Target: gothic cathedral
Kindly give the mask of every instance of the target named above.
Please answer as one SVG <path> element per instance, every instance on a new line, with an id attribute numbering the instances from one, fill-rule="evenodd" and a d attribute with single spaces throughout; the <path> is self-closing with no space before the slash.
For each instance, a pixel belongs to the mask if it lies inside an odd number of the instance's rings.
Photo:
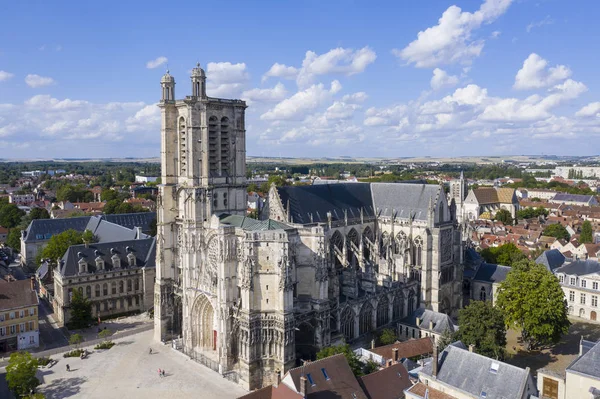
<path id="1" fill-rule="evenodd" d="M 454 201 L 449 204 L 442 186 L 414 182 L 402 183 L 358 183 L 279 187 L 271 187 L 266 205 L 259 220 L 247 217 L 245 121 L 245 101 L 207 97 L 205 72 L 198 64 L 191 74 L 192 95 L 175 100 L 175 79 L 167 72 L 161 79 L 161 180 L 158 201 L 157 260 L 154 315 L 156 340 L 175 339 L 176 345 L 189 356 L 249 389 L 259 388 L 276 381 L 276 373 L 284 373 L 300 361 L 314 358 L 316 351 L 325 346 L 367 338 L 383 327 L 392 328 L 419 308 L 455 316 L 462 303 L 463 246 Z"/>

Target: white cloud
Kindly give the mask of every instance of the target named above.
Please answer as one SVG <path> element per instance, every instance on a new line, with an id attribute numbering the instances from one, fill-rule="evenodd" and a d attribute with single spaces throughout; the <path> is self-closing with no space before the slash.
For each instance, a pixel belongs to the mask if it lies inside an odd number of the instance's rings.
<path id="1" fill-rule="evenodd" d="M 372 107 L 368 109 L 365 113 L 366 118 L 363 123 L 366 126 L 388 126 L 398 124 L 404 116 L 408 109 L 407 105 L 402 104 L 400 105 L 395 105 L 385 108 L 378 108 Z"/>
<path id="2" fill-rule="evenodd" d="M 249 105 L 255 102 L 277 102 L 283 100 L 287 94 L 287 90 L 283 84 L 279 82 L 275 87 L 262 89 L 256 88 L 242 92 L 241 98 L 246 101 Z"/>
<path id="3" fill-rule="evenodd" d="M 583 107 L 578 111 L 575 114 L 575 116 L 580 117 L 591 117 L 593 116 L 600 117 L 600 102 L 593 102 Z"/>
<path id="4" fill-rule="evenodd" d="M 415 64 L 416 67 L 423 68 L 435 67 L 440 65 L 457 63 L 468 64 L 475 58 L 479 56 L 484 46 L 484 39 L 474 39 L 473 34 L 482 24 L 489 24 L 493 22 L 507 10 L 513 0 L 486 0 L 475 13 L 463 12 L 458 6 L 452 5 L 444 12 L 436 25 L 418 33 L 417 38 L 403 49 L 393 49 L 393 54 L 410 64 Z"/>
<path id="5" fill-rule="evenodd" d="M 357 50 L 342 47 L 333 49 L 326 53 L 319 55 L 312 51 L 307 51 L 300 70 L 297 77 L 297 85 L 302 88 L 311 84 L 316 76 L 330 74 L 342 74 L 348 76 L 363 72 L 367 66 L 374 62 L 377 56 L 375 52 L 368 47 Z"/>
<path id="6" fill-rule="evenodd" d="M 55 80 L 49 77 L 45 77 L 35 74 L 28 74 L 25 79 L 26 84 L 31 87 L 34 88 L 42 87 L 55 84 Z"/>
<path id="7" fill-rule="evenodd" d="M 154 69 L 159 67 L 167 63 L 168 62 L 168 58 L 164 56 L 160 56 L 156 58 L 156 59 L 148 61 L 146 64 L 146 68 L 150 69 Z"/>
<path id="8" fill-rule="evenodd" d="M 550 86 L 566 79 L 571 76 L 571 71 L 567 66 L 561 65 L 557 65 L 554 67 L 547 68 L 548 62 L 544 59 L 535 53 L 531 53 L 524 62 L 522 68 L 517 72 L 513 88 L 520 90 L 541 88 Z"/>
<path id="9" fill-rule="evenodd" d="M 459 80 L 457 76 L 453 75 L 449 75 L 443 70 L 439 68 L 435 68 L 433 71 L 433 75 L 430 82 L 432 89 L 437 90 L 447 87 L 452 87 L 458 84 Z"/>
<path id="10" fill-rule="evenodd" d="M 365 102 L 368 98 L 368 95 L 364 92 L 358 92 L 354 93 L 345 95 L 342 97 L 342 101 L 348 103 L 361 103 Z"/>
<path id="11" fill-rule="evenodd" d="M 207 94 L 212 96 L 228 98 L 239 97 L 249 81 L 250 77 L 247 71 L 245 63 L 239 63 L 233 64 L 229 62 L 210 62 L 207 66 Z"/>
<path id="12" fill-rule="evenodd" d="M 498 38 L 501 34 L 501 31 L 494 31 L 492 32 L 490 37 L 494 39 Z"/>
<path id="13" fill-rule="evenodd" d="M 261 120 L 301 120 L 305 118 L 308 113 L 315 110 L 327 102 L 331 100 L 332 96 L 341 90 L 341 84 L 336 80 L 331 83 L 330 89 L 327 89 L 322 83 L 313 85 L 302 91 L 297 92 L 292 96 L 280 102 L 273 108 L 261 115 Z"/>
<path id="14" fill-rule="evenodd" d="M 355 111 L 361 108 L 361 106 L 357 104 L 352 104 L 341 101 L 336 101 L 329 107 L 328 107 L 325 113 L 325 117 L 329 120 L 344 119 L 349 119 L 353 117 L 355 113 Z"/>
<path id="15" fill-rule="evenodd" d="M 545 18 L 540 21 L 529 23 L 526 29 L 528 33 L 534 28 L 538 28 L 546 25 L 550 25 L 554 23 L 554 21 L 548 14 Z"/>
<path id="16" fill-rule="evenodd" d="M 295 79 L 298 74 L 298 69 L 291 66 L 287 66 L 283 64 L 276 63 L 271 66 L 271 68 L 263 75 L 262 80 L 264 82 L 270 77 L 277 77 L 285 79 Z"/>
<path id="17" fill-rule="evenodd" d="M 9 80 L 10 79 L 15 76 L 14 75 L 14 74 L 1 70 L 0 71 L 0 82 Z"/>

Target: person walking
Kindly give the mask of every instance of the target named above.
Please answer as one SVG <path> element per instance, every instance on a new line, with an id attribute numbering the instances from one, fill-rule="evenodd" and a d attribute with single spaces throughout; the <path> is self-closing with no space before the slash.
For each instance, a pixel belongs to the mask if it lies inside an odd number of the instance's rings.
<path id="1" fill-rule="evenodd" d="M 152 355 L 153 351 L 152 348 L 149 348 L 149 355 Z"/>
<path id="2" fill-rule="evenodd" d="M 165 377 L 165 371 L 163 368 L 162 373 L 162 377 Z"/>
<path id="3" fill-rule="evenodd" d="M 70 367 L 68 363 L 66 366 L 67 373 L 68 372 L 70 372 Z"/>

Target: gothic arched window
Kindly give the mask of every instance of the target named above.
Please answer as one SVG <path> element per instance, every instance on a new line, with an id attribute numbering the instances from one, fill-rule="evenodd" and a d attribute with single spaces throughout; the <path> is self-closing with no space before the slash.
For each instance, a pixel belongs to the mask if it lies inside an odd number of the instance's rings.
<path id="1" fill-rule="evenodd" d="M 423 242 L 421 238 L 417 237 L 414 241 L 414 245 L 413 249 L 414 253 L 413 260 L 413 265 L 417 265 L 418 266 L 422 265 L 422 252 Z"/>
<path id="2" fill-rule="evenodd" d="M 216 176 L 218 172 L 218 164 L 217 153 L 218 149 L 217 146 L 219 123 L 218 118 L 214 116 L 210 116 L 208 124 L 209 158 L 209 174 L 212 176 Z"/>
<path id="3" fill-rule="evenodd" d="M 404 310 L 404 300 L 402 294 L 397 294 L 394 298 L 393 305 L 392 303 L 393 309 L 393 320 L 397 320 L 402 318 L 404 315 L 403 316 Z"/>
<path id="4" fill-rule="evenodd" d="M 356 229 L 352 228 L 348 234 L 347 239 L 348 242 L 347 247 L 347 258 L 349 266 L 354 267 L 358 265 L 358 259 L 356 255 L 356 249 L 358 249 L 360 244 L 358 234 Z"/>
<path id="5" fill-rule="evenodd" d="M 481 301 L 486 301 L 486 291 L 484 287 L 481 287 L 481 288 L 480 292 L 479 297 Z"/>
<path id="6" fill-rule="evenodd" d="M 371 331 L 373 328 L 372 323 L 373 313 L 373 309 L 369 302 L 366 302 L 363 306 L 360 313 L 359 318 L 359 335 L 361 335 Z"/>
<path id="7" fill-rule="evenodd" d="M 184 117 L 179 117 L 179 150 L 180 170 L 181 174 L 185 174 L 187 169 L 187 159 L 186 136 L 186 125 Z"/>
<path id="8" fill-rule="evenodd" d="M 221 175 L 229 175 L 229 120 L 226 116 L 221 119 L 220 133 L 221 132 L 220 138 L 221 140 L 220 146 L 221 164 Z"/>
<path id="9" fill-rule="evenodd" d="M 332 259 L 334 264 L 337 268 L 341 268 L 342 266 L 340 259 L 343 255 L 343 246 L 344 241 L 343 237 L 339 231 L 335 231 L 333 235 L 331 236 L 330 241 L 330 247 Z"/>
<path id="10" fill-rule="evenodd" d="M 377 306 L 377 327 L 380 327 L 384 325 L 389 323 L 389 301 L 387 297 L 388 296 L 383 296 L 380 300 Z"/>
<path id="11" fill-rule="evenodd" d="M 364 230 L 362 235 L 363 239 L 363 255 L 364 259 L 368 261 L 371 260 L 371 249 L 370 245 L 372 245 L 373 241 L 373 233 L 370 227 L 368 225 Z"/>
<path id="12" fill-rule="evenodd" d="M 416 309 L 415 304 L 415 296 L 413 290 L 409 291 L 408 300 L 408 313 L 410 314 Z"/>
<path id="13" fill-rule="evenodd" d="M 351 308 L 347 307 L 342 313 L 341 318 L 341 331 L 347 340 L 350 340 L 354 338 L 354 313 Z"/>

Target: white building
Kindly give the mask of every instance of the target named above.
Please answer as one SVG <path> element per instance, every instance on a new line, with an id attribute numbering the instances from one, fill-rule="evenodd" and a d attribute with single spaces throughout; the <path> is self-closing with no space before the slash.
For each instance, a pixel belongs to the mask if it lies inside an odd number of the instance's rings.
<path id="1" fill-rule="evenodd" d="M 591 178 L 600 178 L 600 167 L 595 166 L 595 167 L 571 166 L 565 167 L 555 167 L 554 174 L 563 178 L 568 179 L 570 170 L 576 173 L 582 173 L 582 179 Z M 580 178 L 575 180 L 581 180 Z"/>
<path id="2" fill-rule="evenodd" d="M 10 203 L 18 205 L 28 206 L 32 203 L 35 202 L 35 195 L 31 193 L 29 194 L 18 194 L 10 193 L 9 196 L 9 203 Z"/>
<path id="3" fill-rule="evenodd" d="M 135 182 L 138 183 L 143 183 L 156 182 L 158 178 L 159 177 L 136 175 L 135 178 Z"/>
<path id="4" fill-rule="evenodd" d="M 600 296 L 600 262 L 589 260 L 577 260 L 555 269 L 555 274 L 558 278 L 568 303 L 568 311 L 570 315 L 593 321 L 598 321 L 598 300 Z"/>

